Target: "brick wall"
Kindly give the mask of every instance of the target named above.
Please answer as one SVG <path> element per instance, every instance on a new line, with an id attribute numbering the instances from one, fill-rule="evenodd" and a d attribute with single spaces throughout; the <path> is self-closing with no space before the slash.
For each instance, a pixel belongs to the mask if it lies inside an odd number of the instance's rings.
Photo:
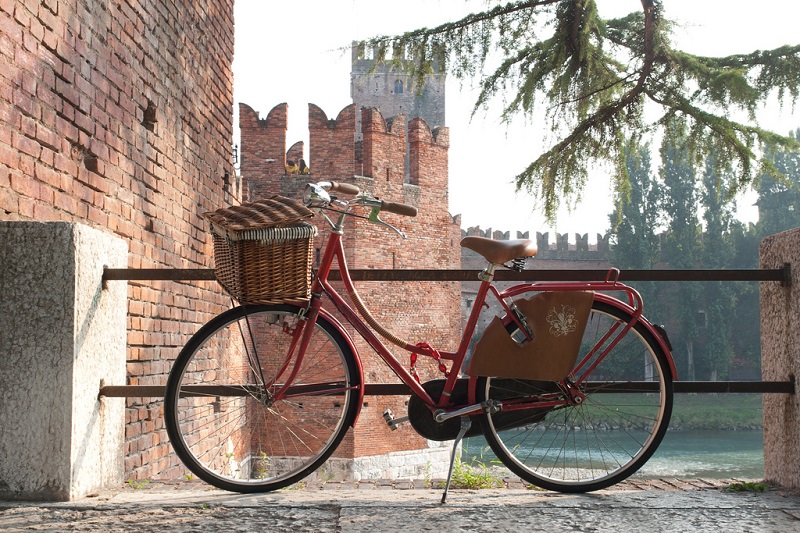
<path id="1" fill-rule="evenodd" d="M 239 200 L 231 161 L 232 113 L 233 0 L 144 0 L 137 2 L 76 0 L 0 1 L 0 220 L 76 221 L 111 232 L 129 241 L 129 267 L 210 267 L 212 244 L 199 214 Z M 161 385 L 177 353 L 190 334 L 227 304 L 214 283 L 130 282 L 129 287 L 128 384 Z M 126 476 L 140 479 L 162 475 L 181 475 L 163 429 L 162 402 L 155 399 L 127 399 L 126 430 Z"/>
<path id="2" fill-rule="evenodd" d="M 240 103 L 242 174 L 251 190 L 263 195 L 277 193 L 298 199 L 306 182 L 334 179 L 350 182 L 382 199 L 416 206 L 420 212 L 414 219 L 384 212 L 382 218 L 403 230 L 409 238 L 404 239 L 387 229 L 360 219 L 349 219 L 345 232 L 345 250 L 351 268 L 407 269 L 422 268 L 460 269 L 460 219 L 453 220 L 448 211 L 447 153 L 449 145 L 447 128 L 430 130 L 424 121 L 415 118 L 406 125 L 403 115 L 386 120 L 378 109 L 362 108 L 363 139 L 356 141 L 356 106 L 347 106 L 331 121 L 318 106 L 309 103 L 309 156 L 306 160 L 311 170 L 310 176 L 285 176 L 282 165 L 286 154 L 286 105 L 274 107 L 263 121 L 249 106 Z M 357 287 L 364 302 L 375 318 L 395 335 L 413 343 L 425 341 L 441 349 L 455 350 L 460 334 L 459 283 L 387 283 L 359 282 Z M 337 456 L 357 457 L 427 447 L 426 443 L 407 425 L 392 433 L 382 419 L 383 410 L 390 407 L 399 417 L 406 413 L 406 397 L 367 397 L 355 431 L 350 433 Z M 364 363 L 365 376 L 368 383 L 396 383 L 397 379 L 391 371 L 354 331 L 350 330 Z M 441 377 L 433 364 L 421 360 L 419 364 L 423 380 Z M 329 233 L 325 223 L 317 220 L 321 234 L 314 245 L 321 249 Z M 409 169 L 410 183 L 406 182 L 404 164 L 407 148 L 414 165 Z M 409 355 L 388 343 L 389 348 L 407 365 Z M 276 159 L 281 165 L 269 164 L 268 159 Z"/>

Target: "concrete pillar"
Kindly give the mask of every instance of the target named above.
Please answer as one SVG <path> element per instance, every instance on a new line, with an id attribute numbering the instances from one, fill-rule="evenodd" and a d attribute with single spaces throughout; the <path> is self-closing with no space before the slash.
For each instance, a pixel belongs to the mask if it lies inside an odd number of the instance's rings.
<path id="1" fill-rule="evenodd" d="M 766 381 L 787 381 L 800 374 L 800 228 L 768 237 L 762 241 L 760 252 L 760 268 L 783 268 L 786 263 L 790 264 L 794 282 L 784 286 L 777 282 L 761 282 L 761 321 L 762 379 Z M 795 489 L 800 488 L 800 409 L 800 394 L 765 394 L 763 400 L 765 475 L 767 481 L 785 487 Z"/>
<path id="2" fill-rule="evenodd" d="M 100 385 L 125 385 L 127 288 L 124 282 L 110 282 L 106 288 L 102 283 L 103 267 L 127 267 L 127 244 L 118 238 L 83 225 L 60 222 L 0 222 L 0 499 L 67 500 L 81 497 L 107 485 L 117 485 L 123 482 L 124 426 L 124 398 L 98 398 Z"/>

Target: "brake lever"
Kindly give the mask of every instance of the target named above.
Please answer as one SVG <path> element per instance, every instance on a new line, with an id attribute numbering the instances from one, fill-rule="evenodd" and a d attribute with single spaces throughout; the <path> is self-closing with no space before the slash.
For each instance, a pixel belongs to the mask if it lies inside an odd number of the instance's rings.
<path id="1" fill-rule="evenodd" d="M 401 238 L 406 239 L 407 238 L 406 234 L 397 228 L 379 218 L 379 215 L 381 211 L 381 206 L 379 200 L 377 205 L 373 205 L 369 216 L 369 220 L 374 223 L 387 227 L 397 233 Z"/>
<path id="2" fill-rule="evenodd" d="M 351 203 L 355 203 L 362 206 L 369 207 L 371 210 L 369 216 L 366 217 L 369 221 L 386 227 L 398 234 L 401 238 L 406 239 L 407 237 L 405 233 L 392 225 L 382 220 L 379 216 L 382 208 L 383 202 L 362 191 Z"/>

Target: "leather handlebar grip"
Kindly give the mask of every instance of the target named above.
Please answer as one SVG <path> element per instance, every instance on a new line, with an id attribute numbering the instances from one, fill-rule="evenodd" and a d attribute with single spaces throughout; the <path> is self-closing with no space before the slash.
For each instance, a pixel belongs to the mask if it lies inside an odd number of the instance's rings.
<path id="1" fill-rule="evenodd" d="M 349 184 L 347 183 L 331 182 L 331 185 L 329 189 L 332 192 L 338 192 L 351 195 L 356 195 L 360 193 L 360 189 L 355 185 Z"/>
<path id="2" fill-rule="evenodd" d="M 409 205 L 384 201 L 382 201 L 381 210 L 405 216 L 414 217 L 417 215 L 417 209 L 414 207 Z"/>

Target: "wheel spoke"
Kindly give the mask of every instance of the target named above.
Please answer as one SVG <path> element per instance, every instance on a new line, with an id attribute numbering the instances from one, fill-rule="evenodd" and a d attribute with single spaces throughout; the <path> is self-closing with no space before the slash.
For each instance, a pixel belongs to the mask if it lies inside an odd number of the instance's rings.
<path id="1" fill-rule="evenodd" d="M 570 400 L 570 396 L 562 391 L 563 406 L 542 410 L 532 409 L 536 414 L 523 423 L 521 418 L 512 424 L 503 424 L 503 412 L 482 416 L 484 434 L 491 448 L 506 467 L 527 481 L 548 489 L 569 492 L 582 492 L 607 487 L 633 474 L 654 452 L 667 428 L 672 406 L 672 380 L 665 353 L 641 323 L 632 328 L 609 349 L 615 335 L 606 335 L 609 330 L 622 331 L 631 318 L 626 311 L 603 302 L 595 302 L 586 328 L 578 361 L 583 369 L 593 369 L 586 375 L 581 375 L 578 386 L 584 393 L 583 401 Z M 527 398 L 535 408 L 536 401 L 545 397 L 552 399 L 557 388 L 555 383 L 487 378 L 483 393 L 486 398 L 520 401 Z"/>
<path id="2" fill-rule="evenodd" d="M 307 352 L 300 361 L 290 351 L 294 337 L 286 332 L 293 331 L 300 308 L 288 305 L 236 308 L 216 318 L 193 337 L 178 357 L 168 382 L 165 406 L 168 433 L 178 455 L 198 477 L 221 488 L 245 492 L 272 490 L 291 484 L 312 472 L 334 452 L 355 416 L 357 391 L 360 384 L 355 358 L 344 339 L 334 326 L 321 319 L 316 323 Z M 287 378 L 296 370 L 294 381 L 279 397 L 268 394 L 282 389 Z"/>

